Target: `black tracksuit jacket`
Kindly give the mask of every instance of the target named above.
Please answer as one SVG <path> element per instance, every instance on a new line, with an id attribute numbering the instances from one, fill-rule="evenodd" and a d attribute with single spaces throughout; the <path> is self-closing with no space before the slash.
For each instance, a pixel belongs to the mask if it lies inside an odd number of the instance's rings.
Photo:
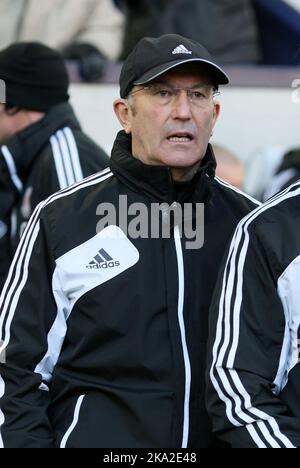
<path id="1" fill-rule="evenodd" d="M 256 206 L 254 201 L 214 177 L 215 159 L 209 146 L 201 168 L 186 189 L 174 185 L 168 167 L 148 166 L 130 156 L 131 141 L 122 131 L 116 139 L 109 169 L 55 195 L 37 207 L 21 241 L 3 291 L 1 305 L 1 330 L 6 362 L 1 365 L 0 417 L 2 442 L 5 447 L 187 447 L 209 447 L 212 443 L 212 432 L 204 404 L 205 370 L 208 312 L 220 262 L 230 237 L 239 220 Z M 149 209 L 153 203 L 205 202 L 205 245 L 197 250 L 186 249 L 184 236 L 181 240 L 176 226 L 170 238 L 132 238 L 118 227 L 120 195 L 127 197 L 128 204 L 140 202 Z M 110 201 L 116 208 L 117 219 L 96 235 L 99 207 Z"/>
<path id="2" fill-rule="evenodd" d="M 244 219 L 237 228 L 229 249 L 229 254 L 221 271 L 211 310 L 207 400 L 209 411 L 213 419 L 214 429 L 219 437 L 235 448 L 287 448 L 300 447 L 300 362 L 299 358 L 300 340 L 300 297 L 299 293 L 300 275 L 300 186 L 299 181 L 271 199 Z"/>
<path id="3" fill-rule="evenodd" d="M 53 193 L 107 167 L 109 163 L 108 157 L 82 130 L 71 106 L 67 102 L 52 107 L 43 119 L 18 133 L 0 147 L 0 292 L 5 280 L 12 257 L 24 229 L 36 205 Z"/>

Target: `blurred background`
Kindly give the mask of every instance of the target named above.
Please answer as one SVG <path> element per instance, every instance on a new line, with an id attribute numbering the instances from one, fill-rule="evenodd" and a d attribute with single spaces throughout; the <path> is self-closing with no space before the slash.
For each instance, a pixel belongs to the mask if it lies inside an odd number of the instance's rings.
<path id="1" fill-rule="evenodd" d="M 212 139 L 219 164 L 220 176 L 260 199 L 266 199 L 300 176 L 300 0 L 62 0 L 0 0 L 0 50 L 13 42 L 28 40 L 37 40 L 56 48 L 63 53 L 71 80 L 71 101 L 86 132 L 109 153 L 117 131 L 120 127 L 112 110 L 112 102 L 118 95 L 118 80 L 122 62 L 139 39 L 144 36 L 158 36 L 164 33 L 175 32 L 197 40 L 207 47 L 217 62 L 222 65 L 232 80 L 230 86 L 221 90 L 222 113 Z"/>

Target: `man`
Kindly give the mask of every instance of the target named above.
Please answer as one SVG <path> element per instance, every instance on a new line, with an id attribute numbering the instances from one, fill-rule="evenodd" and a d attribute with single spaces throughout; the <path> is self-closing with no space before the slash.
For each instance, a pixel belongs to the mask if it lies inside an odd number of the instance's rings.
<path id="1" fill-rule="evenodd" d="M 288 187 L 299 180 L 300 176 L 300 148 L 295 148 L 284 153 L 284 154 L 280 163 L 272 177 L 269 181 L 265 187 L 263 194 L 263 201 L 266 201 L 270 198 Z"/>
<path id="2" fill-rule="evenodd" d="M 210 332 L 208 408 L 213 420 L 215 431 L 220 438 L 237 448 L 291 448 L 300 446 L 300 431 L 299 380 L 300 376 L 299 355 L 300 330 L 299 287 L 300 270 L 299 265 L 300 244 L 299 240 L 300 218 L 299 206 L 300 184 L 296 183 L 264 204 L 242 220 L 236 231 L 229 250 L 229 255 L 219 280 L 212 308 Z"/>
<path id="3" fill-rule="evenodd" d="M 116 138 L 108 170 L 52 197 L 38 207 L 28 226 L 13 263 L 2 297 L 1 311 L 3 350 L 1 409 L 1 433 L 4 446 L 59 447 L 206 447 L 212 444 L 211 430 L 204 403 L 204 371 L 206 352 L 208 310 L 220 260 L 228 240 L 240 218 L 256 204 L 236 190 L 214 178 L 215 159 L 208 143 L 221 106 L 214 98 L 219 84 L 228 84 L 228 77 L 211 59 L 208 53 L 201 45 L 177 35 L 166 35 L 159 38 L 143 38 L 125 62 L 120 77 L 120 99 L 115 100 L 114 109 L 124 129 Z M 203 202 L 205 206 L 204 227 L 203 222 Z"/>
<path id="4" fill-rule="evenodd" d="M 105 153 L 83 133 L 68 100 L 68 90 L 69 82 L 63 60 L 57 52 L 39 43 L 24 43 L 14 44 L 0 52 L 0 78 L 5 84 L 6 103 L 0 103 L 0 290 L 1 290 L 15 249 L 26 224 L 36 205 L 52 193 L 108 166 L 108 159 Z"/>

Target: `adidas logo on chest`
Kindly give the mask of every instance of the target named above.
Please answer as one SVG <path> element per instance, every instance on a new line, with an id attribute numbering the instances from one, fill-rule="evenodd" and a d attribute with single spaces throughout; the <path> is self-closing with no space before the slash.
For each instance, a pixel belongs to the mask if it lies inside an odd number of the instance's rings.
<path id="1" fill-rule="evenodd" d="M 114 225 L 110 225 L 94 236 L 56 259 L 56 269 L 54 275 L 55 290 L 60 291 L 68 301 L 68 306 L 71 310 L 76 302 L 88 292 L 118 277 L 138 263 L 140 257 L 137 249 L 118 226 Z"/>
<path id="2" fill-rule="evenodd" d="M 114 260 L 102 247 L 94 257 L 92 261 L 85 267 L 88 269 L 103 269 L 114 268 L 120 266 L 120 262 L 118 260 Z"/>

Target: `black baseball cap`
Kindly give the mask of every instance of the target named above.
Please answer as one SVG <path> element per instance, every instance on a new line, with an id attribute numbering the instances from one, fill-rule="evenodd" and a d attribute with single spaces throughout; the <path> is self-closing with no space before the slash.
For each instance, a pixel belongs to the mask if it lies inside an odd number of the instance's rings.
<path id="1" fill-rule="evenodd" d="M 120 76 L 120 97 L 126 98 L 134 85 L 141 85 L 149 82 L 171 69 L 186 63 L 197 62 L 208 69 L 216 86 L 221 85 L 225 85 L 229 83 L 229 79 L 225 72 L 213 60 L 210 54 L 202 45 L 197 42 L 176 34 L 165 34 L 158 38 L 146 37 L 140 40 L 124 62 Z"/>

